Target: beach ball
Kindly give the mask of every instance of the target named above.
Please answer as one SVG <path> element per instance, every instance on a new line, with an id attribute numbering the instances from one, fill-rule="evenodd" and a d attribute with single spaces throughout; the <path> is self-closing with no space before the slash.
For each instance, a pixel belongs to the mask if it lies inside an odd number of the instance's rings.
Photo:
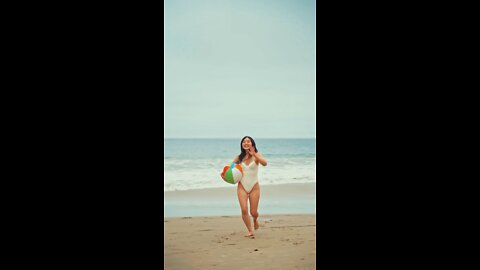
<path id="1" fill-rule="evenodd" d="M 243 175 L 243 171 L 240 165 L 233 162 L 228 166 L 228 165 L 224 167 L 223 171 L 226 182 L 230 183 L 231 184 L 235 184 L 239 182 L 242 179 Z"/>

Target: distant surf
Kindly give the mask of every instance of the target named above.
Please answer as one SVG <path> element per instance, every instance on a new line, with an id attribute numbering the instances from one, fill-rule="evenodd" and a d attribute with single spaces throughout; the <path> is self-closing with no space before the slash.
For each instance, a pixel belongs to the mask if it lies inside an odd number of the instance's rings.
<path id="1" fill-rule="evenodd" d="M 221 180 L 220 173 L 223 168 L 233 160 L 234 156 L 240 153 L 240 139 L 165 139 L 164 168 L 164 191 L 169 191 L 224 187 L 229 185 Z M 316 166 L 315 139 L 255 139 L 258 149 L 268 161 L 267 167 L 259 166 L 259 181 L 261 185 L 269 185 L 293 183 L 316 183 Z"/>

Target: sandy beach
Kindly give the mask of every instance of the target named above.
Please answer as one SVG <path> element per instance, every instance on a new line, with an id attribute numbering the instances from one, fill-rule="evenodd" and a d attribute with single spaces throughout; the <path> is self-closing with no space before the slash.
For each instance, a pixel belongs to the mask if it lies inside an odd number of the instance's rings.
<path id="1" fill-rule="evenodd" d="M 315 215 L 309 215 L 265 215 L 259 217 L 260 228 L 256 232 L 255 239 L 244 237 L 247 231 L 240 215 L 232 216 L 208 217 L 186 217 L 164 218 L 164 268 L 169 270 L 208 269 L 226 269 L 230 270 L 243 269 L 316 269 L 316 222 Z"/>
<path id="2" fill-rule="evenodd" d="M 261 193 L 258 211 L 260 228 L 256 231 L 255 239 L 246 238 L 247 230 L 242 220 L 235 185 L 222 188 L 215 188 L 165 192 L 164 241 L 164 249 L 165 269 L 173 270 L 204 269 L 226 269 L 230 270 L 245 269 L 315 269 L 316 261 L 316 211 L 315 204 L 316 196 L 315 183 L 297 183 L 299 184 L 261 185 Z"/>

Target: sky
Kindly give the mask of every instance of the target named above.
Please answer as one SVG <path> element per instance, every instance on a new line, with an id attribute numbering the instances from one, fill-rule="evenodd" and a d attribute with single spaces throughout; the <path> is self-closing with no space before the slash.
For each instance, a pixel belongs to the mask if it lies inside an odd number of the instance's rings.
<path id="1" fill-rule="evenodd" d="M 247 135 L 257 138 L 315 138 L 316 117 L 315 90 L 316 86 L 315 69 L 316 42 L 315 9 L 315 0 L 164 0 L 164 118 L 164 138 L 240 138 Z"/>

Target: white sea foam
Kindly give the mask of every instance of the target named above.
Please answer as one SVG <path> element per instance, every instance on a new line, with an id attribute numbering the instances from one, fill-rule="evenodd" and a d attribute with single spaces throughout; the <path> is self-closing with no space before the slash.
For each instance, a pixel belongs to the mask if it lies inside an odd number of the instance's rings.
<path id="1" fill-rule="evenodd" d="M 230 185 L 222 180 L 220 173 L 224 166 L 228 165 L 231 161 L 223 159 L 180 159 L 170 158 L 164 160 L 165 169 L 164 174 L 164 191 L 184 190 L 223 187 Z M 261 185 L 268 185 L 294 183 L 310 183 L 316 181 L 316 157 L 274 157 L 268 159 L 268 166 L 259 168 L 259 181 Z"/>

